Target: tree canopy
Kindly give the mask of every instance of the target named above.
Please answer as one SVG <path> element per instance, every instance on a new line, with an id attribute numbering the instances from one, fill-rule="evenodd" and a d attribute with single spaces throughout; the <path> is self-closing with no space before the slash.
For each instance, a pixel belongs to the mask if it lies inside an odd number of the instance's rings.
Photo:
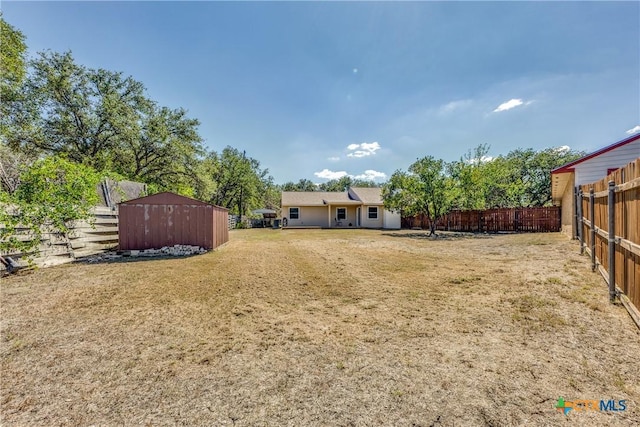
<path id="1" fill-rule="evenodd" d="M 407 172 L 395 171 L 388 183 L 383 186 L 382 197 L 386 207 L 407 216 L 422 214 L 426 216 L 430 224 L 430 235 L 434 235 L 437 220 L 449 211 L 452 201 L 452 181 L 446 172 L 446 165 L 444 161 L 427 155 L 410 165 Z"/>

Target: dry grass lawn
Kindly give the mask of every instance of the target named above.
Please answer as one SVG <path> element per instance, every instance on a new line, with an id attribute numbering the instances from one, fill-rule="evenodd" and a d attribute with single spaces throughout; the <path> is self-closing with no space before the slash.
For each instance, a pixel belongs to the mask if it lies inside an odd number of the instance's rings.
<path id="1" fill-rule="evenodd" d="M 599 275 L 590 271 L 588 257 L 577 254 L 577 245 L 558 234 L 480 236 L 447 234 L 436 241 L 417 231 L 317 230 L 247 230 L 231 232 L 231 242 L 214 252 L 190 258 L 66 265 L 1 279 L 1 425 L 6 426 L 104 425 L 311 426 L 640 425 L 640 332 L 621 305 L 609 305 L 606 286 Z M 560 395 L 567 399 L 626 399 L 628 410 L 616 413 L 572 411 L 567 417 L 553 408 Z"/>

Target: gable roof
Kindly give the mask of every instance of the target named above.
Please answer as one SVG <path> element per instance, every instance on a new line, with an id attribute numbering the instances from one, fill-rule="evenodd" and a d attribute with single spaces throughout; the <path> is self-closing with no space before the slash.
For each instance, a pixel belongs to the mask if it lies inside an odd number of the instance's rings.
<path id="1" fill-rule="evenodd" d="M 163 192 L 130 200 L 120 203 L 120 205 L 136 204 L 157 205 L 195 205 L 214 206 L 205 202 L 170 192 Z M 227 210 L 229 209 L 219 207 L 218 208 Z"/>
<path id="2" fill-rule="evenodd" d="M 381 195 L 381 188 L 377 187 L 353 187 L 348 190 L 353 195 L 364 204 L 377 205 L 382 205 L 383 203 Z"/>
<path id="3" fill-rule="evenodd" d="M 359 187 L 357 188 L 351 188 L 347 191 L 341 192 L 319 192 L 315 191 L 309 192 L 297 192 L 293 191 L 287 192 L 282 192 L 281 201 L 281 206 L 321 206 L 341 204 L 348 205 L 357 205 L 364 204 L 379 205 L 383 204 L 381 197 L 381 188 L 369 188 Z"/>
<path id="4" fill-rule="evenodd" d="M 552 176 L 554 174 L 565 173 L 574 171 L 574 167 L 579 164 L 590 159 L 598 156 L 615 149 L 628 144 L 639 139 L 640 139 L 640 133 L 629 137 L 598 150 L 581 158 L 561 166 L 551 171 Z"/>
<path id="5" fill-rule="evenodd" d="M 351 198 L 347 192 L 294 192 L 282 192 L 281 203 L 284 206 L 324 206 L 324 205 L 341 203 L 348 204 L 359 204 L 360 202 Z"/>

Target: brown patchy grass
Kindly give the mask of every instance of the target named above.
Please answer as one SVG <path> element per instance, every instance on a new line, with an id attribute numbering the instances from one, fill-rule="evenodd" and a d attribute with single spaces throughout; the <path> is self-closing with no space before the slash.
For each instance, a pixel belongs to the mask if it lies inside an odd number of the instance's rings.
<path id="1" fill-rule="evenodd" d="M 353 230 L 247 230 L 232 232 L 230 243 L 215 252 L 191 258 L 66 265 L 1 280 L 1 425 L 265 425 L 407 426 L 526 425 L 640 425 L 640 333 L 622 306 L 608 304 L 606 287 L 598 275 L 590 272 L 588 259 L 577 254 L 576 245 L 557 234 L 479 236 L 447 234 L 434 241 L 424 233 Z M 559 395 L 567 399 L 627 399 L 628 411 L 621 413 L 571 413 L 566 417 L 553 408 Z"/>

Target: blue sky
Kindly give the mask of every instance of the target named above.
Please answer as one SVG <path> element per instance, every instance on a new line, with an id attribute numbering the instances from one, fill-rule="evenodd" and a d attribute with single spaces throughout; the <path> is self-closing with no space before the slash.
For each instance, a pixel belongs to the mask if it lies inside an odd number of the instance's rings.
<path id="1" fill-rule="evenodd" d="M 185 109 L 201 122 L 200 132 L 208 148 L 218 151 L 228 145 L 244 150 L 267 168 L 278 183 L 306 178 L 319 183 L 345 174 L 382 181 L 397 169 L 406 169 L 415 159 L 428 154 L 451 162 L 482 142 L 490 145 L 493 156 L 519 148 L 545 148 L 565 145 L 590 152 L 628 136 L 640 123 L 640 2 L 329 2 L 2 2 L 3 18 L 26 35 L 30 55 L 43 50 L 72 51 L 77 62 L 89 67 L 120 71 L 144 83 L 149 97 L 166 106 Z"/>

